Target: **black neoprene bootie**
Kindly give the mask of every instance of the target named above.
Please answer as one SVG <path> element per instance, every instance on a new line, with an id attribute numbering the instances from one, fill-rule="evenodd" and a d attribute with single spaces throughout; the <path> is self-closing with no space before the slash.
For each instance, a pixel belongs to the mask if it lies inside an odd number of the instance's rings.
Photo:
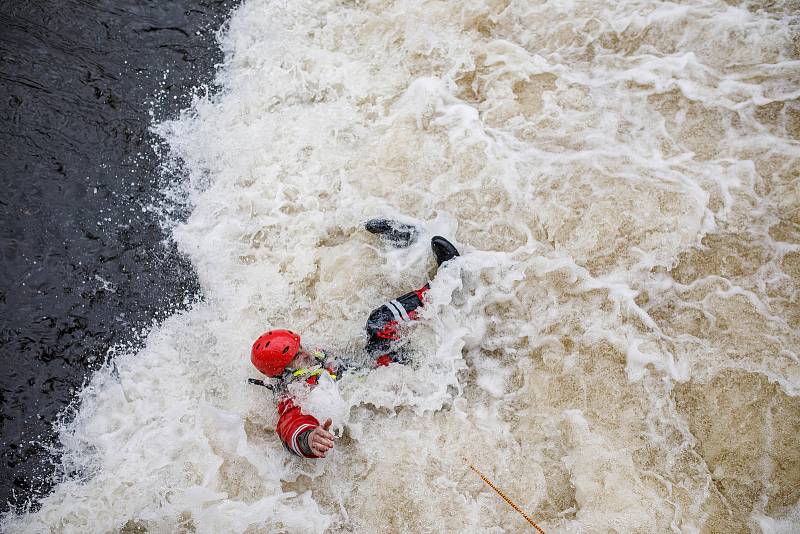
<path id="1" fill-rule="evenodd" d="M 398 248 L 408 247 L 416 241 L 418 234 L 418 230 L 415 226 L 384 218 L 375 218 L 367 221 L 364 225 L 365 229 L 371 233 L 382 236 L 385 239 L 392 245 Z"/>
<path id="2" fill-rule="evenodd" d="M 437 264 L 439 266 L 455 257 L 459 256 L 459 253 L 455 246 L 442 236 L 434 236 L 431 240 L 431 248 L 436 258 Z"/>

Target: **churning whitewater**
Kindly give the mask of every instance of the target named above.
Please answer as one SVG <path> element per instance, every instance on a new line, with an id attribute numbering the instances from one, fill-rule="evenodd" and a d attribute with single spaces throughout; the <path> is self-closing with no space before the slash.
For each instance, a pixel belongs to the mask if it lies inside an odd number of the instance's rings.
<path id="1" fill-rule="evenodd" d="M 226 58 L 218 73 L 219 92 L 195 100 L 179 119 L 156 126 L 187 173 L 185 188 L 191 216 L 173 227 L 174 238 L 197 270 L 205 299 L 153 329 L 139 353 L 120 353 L 84 388 L 75 418 L 61 429 L 65 478 L 35 513 L 5 517 L 8 532 L 366 533 L 525 532 L 531 527 L 465 466 L 466 457 L 548 532 L 797 532 L 800 527 L 800 141 L 800 53 L 794 2 L 514 1 L 245 1 L 219 36 Z M 275 434 L 276 408 L 269 391 L 245 383 L 258 374 L 248 361 L 251 341 L 268 328 L 289 327 L 333 353 L 358 356 L 364 342 L 363 324 L 371 309 L 431 278 L 436 269 L 426 238 L 436 234 L 451 237 L 464 256 L 445 265 L 433 280 L 423 320 L 408 335 L 412 366 L 395 365 L 322 385 L 301 401 L 319 419 L 329 416 L 344 434 L 326 460 L 300 460 L 284 450 Z M 409 249 L 386 249 L 361 227 L 365 219 L 384 215 L 419 225 L 424 236 Z"/>

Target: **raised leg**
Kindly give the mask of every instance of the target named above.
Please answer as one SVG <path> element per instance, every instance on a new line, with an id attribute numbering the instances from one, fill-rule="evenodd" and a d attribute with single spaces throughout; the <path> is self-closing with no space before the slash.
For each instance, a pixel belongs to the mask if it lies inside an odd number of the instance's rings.
<path id="1" fill-rule="evenodd" d="M 391 362 L 408 363 L 407 359 L 397 348 L 397 343 L 400 339 L 398 330 L 402 323 L 414 321 L 418 316 L 418 308 L 424 306 L 425 294 L 430 287 L 426 283 L 422 288 L 405 294 L 382 305 L 371 313 L 366 324 L 366 330 L 368 337 L 366 348 L 367 353 L 375 359 L 377 365 L 387 365 Z"/>

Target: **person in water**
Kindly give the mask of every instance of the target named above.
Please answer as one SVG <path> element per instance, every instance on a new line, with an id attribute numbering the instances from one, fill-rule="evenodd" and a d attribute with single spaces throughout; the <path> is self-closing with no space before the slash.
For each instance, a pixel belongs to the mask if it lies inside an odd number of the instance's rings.
<path id="1" fill-rule="evenodd" d="M 324 458 L 329 450 L 333 448 L 335 437 L 329 430 L 332 422 L 330 418 L 322 424 L 313 416 L 303 413 L 288 391 L 288 384 L 302 380 L 312 386 L 316 385 L 321 374 L 327 372 L 334 380 L 351 366 L 343 365 L 330 357 L 323 351 L 312 351 L 304 349 L 299 335 L 290 330 L 274 329 L 263 334 L 254 341 L 251 352 L 251 361 L 258 370 L 269 377 L 278 379 L 273 389 L 279 395 L 278 410 L 279 417 L 276 432 L 287 450 L 298 456 L 308 458 Z M 400 339 L 398 330 L 402 323 L 416 320 L 419 308 L 424 307 L 429 283 L 386 303 L 371 312 L 366 325 L 367 340 L 366 351 L 374 367 L 387 366 L 394 362 L 404 364 L 409 362 L 395 343 Z M 375 219 L 367 222 L 364 227 L 372 233 L 381 235 L 391 244 L 398 247 L 407 246 L 415 241 L 418 233 L 415 227 L 383 219 Z M 431 238 L 431 247 L 439 266 L 459 255 L 458 250 L 447 240 L 439 235 Z"/>

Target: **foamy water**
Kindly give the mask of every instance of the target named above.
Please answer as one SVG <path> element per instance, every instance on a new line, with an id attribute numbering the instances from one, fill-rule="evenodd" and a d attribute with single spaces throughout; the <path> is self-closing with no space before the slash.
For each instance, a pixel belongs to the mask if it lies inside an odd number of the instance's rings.
<path id="1" fill-rule="evenodd" d="M 4 518 L 9 532 L 524 532 L 531 528 L 463 463 L 469 459 L 548 532 L 796 532 L 800 527 L 800 363 L 800 51 L 792 2 L 697 2 L 687 5 L 652 2 L 352 2 L 247 0 L 220 39 L 227 58 L 219 73 L 221 94 L 196 100 L 180 119 L 157 127 L 186 168 L 191 216 L 173 234 L 196 268 L 206 300 L 153 330 L 139 354 L 121 354 L 84 389 L 77 418 L 62 429 L 65 471 L 79 473 L 58 485 L 36 513 Z M 335 353 L 358 354 L 369 310 L 433 277 L 435 267 L 426 239 L 436 234 L 452 237 L 464 254 L 434 277 L 424 321 L 408 333 L 413 366 L 392 366 L 322 386 L 301 400 L 312 414 L 332 417 L 345 434 L 325 461 L 291 458 L 275 437 L 276 412 L 268 391 L 248 386 L 250 342 L 267 327 L 290 327 Z M 360 227 L 365 219 L 383 214 L 419 224 L 424 237 L 407 250 L 388 250 Z"/>

